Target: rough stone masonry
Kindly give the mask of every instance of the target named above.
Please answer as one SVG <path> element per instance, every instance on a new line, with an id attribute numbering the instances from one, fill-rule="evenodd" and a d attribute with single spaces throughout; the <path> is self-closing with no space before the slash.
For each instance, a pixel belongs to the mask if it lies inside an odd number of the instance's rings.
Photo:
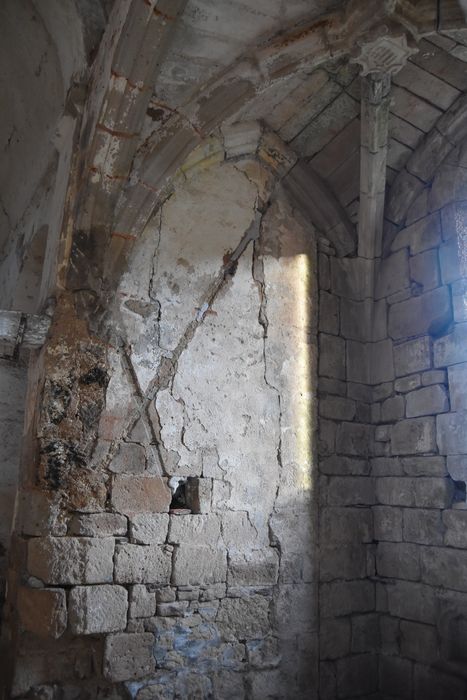
<path id="1" fill-rule="evenodd" d="M 0 454 L 1 689 L 4 700 L 301 700 L 467 700 L 467 430 L 467 157 L 467 28 L 457 0 L 239 2 L 233 1 L 95 0 L 20 4 L 7 0 L 0 9 L 1 88 L 10 107 L 0 118 L 3 157 L 0 166 L 0 413 L 2 420 Z"/>

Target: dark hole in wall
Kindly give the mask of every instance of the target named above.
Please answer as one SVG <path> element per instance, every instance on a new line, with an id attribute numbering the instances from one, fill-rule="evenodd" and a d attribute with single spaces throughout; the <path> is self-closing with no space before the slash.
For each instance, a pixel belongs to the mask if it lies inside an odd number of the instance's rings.
<path id="1" fill-rule="evenodd" d="M 462 481 L 454 481 L 454 489 L 452 503 L 462 503 L 466 502 L 467 494 L 466 483 Z"/>
<path id="2" fill-rule="evenodd" d="M 186 482 L 179 482 L 177 488 L 173 491 L 172 495 L 172 499 L 170 505 L 170 510 L 183 509 L 187 508 L 186 493 Z"/>

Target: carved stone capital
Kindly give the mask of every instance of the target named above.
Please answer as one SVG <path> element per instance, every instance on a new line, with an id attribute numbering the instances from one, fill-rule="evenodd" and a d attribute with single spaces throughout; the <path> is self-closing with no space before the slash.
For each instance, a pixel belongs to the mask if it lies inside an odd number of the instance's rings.
<path id="1" fill-rule="evenodd" d="M 417 52 L 418 48 L 409 46 L 406 34 L 402 32 L 396 36 L 388 34 L 381 35 L 369 42 L 358 41 L 358 48 L 353 57 L 350 58 L 351 62 L 361 64 L 361 76 L 379 76 L 386 75 L 390 76 L 394 75 L 403 68 L 408 58 Z"/>

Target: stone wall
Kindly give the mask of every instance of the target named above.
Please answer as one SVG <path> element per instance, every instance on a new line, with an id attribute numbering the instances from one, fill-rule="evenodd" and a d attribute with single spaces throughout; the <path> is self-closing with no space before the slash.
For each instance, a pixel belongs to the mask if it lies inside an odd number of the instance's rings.
<path id="1" fill-rule="evenodd" d="M 377 272 L 375 319 L 387 348 L 376 360 L 380 371 L 385 371 L 385 380 L 374 384 L 372 412 L 375 429 L 370 471 L 376 486 L 376 505 L 372 508 L 377 546 L 376 569 L 378 585 L 377 608 L 380 615 L 381 652 L 380 665 L 380 687 L 384 697 L 411 698 L 418 700 L 467 697 L 464 670 L 467 602 L 465 576 L 467 540 L 465 536 L 466 511 L 465 364 L 467 360 L 465 274 L 465 243 L 466 229 L 464 147 L 455 150 L 439 168 L 431 185 L 423 188 L 407 210 L 407 202 L 414 195 L 406 188 L 395 202 L 401 214 L 398 226 L 387 224 L 386 246 L 388 253 Z"/>
<path id="2" fill-rule="evenodd" d="M 23 697 L 45 685 L 50 697 L 103 697 L 112 688 L 113 697 L 155 698 L 194 697 L 307 697 L 318 681 L 317 562 L 316 545 L 317 493 L 315 449 L 316 343 L 316 259 L 314 235 L 279 192 L 267 207 L 274 183 L 269 172 L 247 159 L 224 164 L 217 155 L 188 170 L 178 188 L 150 222 L 137 246 L 115 297 L 107 346 L 90 335 L 65 298 L 59 302 L 43 357 L 44 379 L 38 432 L 40 457 L 38 479 L 25 479 L 20 493 L 17 528 L 20 537 L 17 558 L 19 635 L 13 697 Z M 169 512 L 183 500 L 190 514 Z"/>

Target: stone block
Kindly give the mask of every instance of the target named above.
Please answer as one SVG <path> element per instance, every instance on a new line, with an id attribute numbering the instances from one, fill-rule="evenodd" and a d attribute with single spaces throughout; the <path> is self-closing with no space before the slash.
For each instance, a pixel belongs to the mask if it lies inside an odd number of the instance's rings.
<path id="1" fill-rule="evenodd" d="M 457 324 L 452 332 L 434 341 L 434 366 L 438 368 L 461 363 L 467 361 L 467 324 Z"/>
<path id="2" fill-rule="evenodd" d="M 213 546 L 218 546 L 221 541 L 221 532 L 220 519 L 217 514 L 197 514 L 199 515 L 171 516 L 170 519 L 168 541 L 173 544 L 201 544 Z"/>
<path id="3" fill-rule="evenodd" d="M 156 595 L 154 591 L 148 590 L 147 586 L 138 584 L 140 585 L 135 585 L 130 588 L 130 600 L 129 613 L 131 618 L 145 618 L 154 616 L 156 611 Z"/>
<path id="4" fill-rule="evenodd" d="M 144 447 L 135 443 L 128 443 L 122 442 L 115 456 L 112 460 L 109 466 L 109 470 L 118 474 L 140 474 L 144 472 L 146 468 L 146 456 Z"/>
<path id="5" fill-rule="evenodd" d="M 162 544 L 166 542 L 169 524 L 169 515 L 165 513 L 140 513 L 132 516 L 130 520 L 130 536 L 133 541 L 138 544 Z"/>
<path id="6" fill-rule="evenodd" d="M 376 284 L 375 291 L 375 299 L 379 299 L 383 297 L 387 297 L 397 292 L 410 286 L 409 273 L 409 258 L 407 249 L 402 249 L 397 252 L 385 258 L 377 265 L 375 273 Z"/>
<path id="7" fill-rule="evenodd" d="M 370 543 L 373 539 L 373 531 L 371 519 L 371 513 L 369 509 L 342 507 L 323 507 L 321 511 L 320 526 L 320 541 L 322 544 L 341 543 Z"/>
<path id="8" fill-rule="evenodd" d="M 431 340 L 427 335 L 413 340 L 399 344 L 394 346 L 394 360 L 396 377 L 402 377 L 431 367 Z"/>
<path id="9" fill-rule="evenodd" d="M 447 379 L 445 370 L 433 370 L 427 371 L 422 373 L 421 378 L 423 386 L 429 386 L 435 384 L 446 384 Z"/>
<path id="10" fill-rule="evenodd" d="M 442 515 L 443 522 L 445 529 L 444 541 L 447 546 L 456 548 L 467 549 L 467 510 L 445 510 Z"/>
<path id="11" fill-rule="evenodd" d="M 150 633 L 129 634 L 121 633 L 107 636 L 105 641 L 103 671 L 104 677 L 111 681 L 116 682 L 130 681 L 148 676 L 155 672 L 155 662 L 153 654 L 154 635 Z"/>
<path id="12" fill-rule="evenodd" d="M 205 514 L 211 512 L 212 504 L 213 480 L 210 478 L 192 477 L 188 477 L 185 489 L 187 504 L 194 514 Z"/>
<path id="13" fill-rule="evenodd" d="M 396 251 L 402 248 L 409 247 L 411 255 L 414 256 L 428 249 L 436 248 L 441 242 L 441 225 L 439 212 L 435 212 L 417 221 L 413 224 L 402 230 L 397 234 L 391 246 L 391 251 Z"/>
<path id="14" fill-rule="evenodd" d="M 437 599 L 436 592 L 431 586 L 413 582 L 405 581 L 395 581 L 392 585 L 387 587 L 388 601 L 388 611 L 392 616 L 430 624 L 434 624 L 436 620 L 437 610 Z"/>
<path id="15" fill-rule="evenodd" d="M 462 323 L 467 321 L 467 280 L 464 278 L 452 284 L 451 286 L 454 320 L 457 323 Z"/>
<path id="16" fill-rule="evenodd" d="M 343 298 L 341 301 L 341 334 L 344 338 L 364 342 L 370 342 L 373 338 L 373 310 L 374 305 L 372 299 L 367 299 L 362 301 L 358 301 Z"/>
<path id="17" fill-rule="evenodd" d="M 271 547 L 263 550 L 256 550 L 244 552 L 233 552 L 229 553 L 228 567 L 228 576 L 227 581 L 229 586 L 252 586 L 273 585 L 277 583 L 279 565 L 279 561 L 277 551 Z"/>
<path id="18" fill-rule="evenodd" d="M 359 301 L 367 298 L 371 298 L 373 294 L 372 285 L 372 273 L 373 261 L 369 259 L 356 257 L 358 258 L 331 258 L 331 286 L 333 293 L 348 299 L 353 299 Z"/>
<path id="19" fill-rule="evenodd" d="M 437 250 L 428 250 L 410 258 L 410 278 L 423 293 L 439 286 L 440 282 L 440 276 Z"/>
<path id="20" fill-rule="evenodd" d="M 400 651 L 399 641 L 400 633 L 399 629 L 400 625 L 400 619 L 384 615 L 380 615 L 380 641 L 381 647 L 387 654 L 398 655 Z"/>
<path id="21" fill-rule="evenodd" d="M 449 392 L 452 411 L 460 411 L 467 410 L 467 362 L 448 367 L 449 388 Z"/>
<path id="22" fill-rule="evenodd" d="M 375 442 L 380 442 L 385 443 L 390 442 L 391 436 L 391 427 L 388 425 L 380 425 L 375 427 L 375 431 L 374 438 Z M 379 420 L 382 420 L 381 416 Z"/>
<path id="23" fill-rule="evenodd" d="M 370 372 L 370 383 L 375 384 L 379 384 L 385 382 L 392 382 L 395 377 L 393 355 L 393 343 L 389 340 L 384 340 L 372 344 L 370 354 L 371 367 Z"/>
<path id="24" fill-rule="evenodd" d="M 170 548 L 156 545 L 145 546 L 129 544 L 122 544 L 116 546 L 115 561 L 115 581 L 122 584 L 129 583 L 151 583 L 161 585 L 166 585 L 170 583 L 171 569 L 171 552 Z"/>
<path id="25" fill-rule="evenodd" d="M 327 500 L 329 505 L 334 506 L 371 505 L 375 503 L 375 487 L 374 478 L 367 476 L 345 476 L 341 477 L 338 476 L 329 478 L 327 493 Z"/>
<path id="26" fill-rule="evenodd" d="M 457 412 L 455 413 L 449 413 L 438 415 L 436 419 L 437 435 L 437 441 L 440 453 L 444 455 L 450 455 L 463 454 L 467 453 L 467 432 L 466 427 L 467 413 L 463 412 Z"/>
<path id="27" fill-rule="evenodd" d="M 378 502 L 383 505 L 413 507 L 414 505 L 414 492 L 412 479 L 397 477 L 381 477 L 376 480 L 376 497 Z"/>
<path id="28" fill-rule="evenodd" d="M 438 649 L 437 634 L 435 626 L 402 620 L 400 626 L 400 642 L 402 655 L 406 658 L 421 662 L 426 664 L 430 664 L 437 660 L 439 654 Z"/>
<path id="29" fill-rule="evenodd" d="M 432 416 L 423 418 L 412 418 L 400 421 L 393 426 L 391 441 L 391 449 L 393 454 L 398 455 L 407 455 L 421 453 L 432 452 L 436 451 L 435 420 Z"/>
<path id="30" fill-rule="evenodd" d="M 318 452 L 320 456 L 325 456 L 335 454 L 336 438 L 336 433 L 337 429 L 335 423 L 327 419 L 319 418 L 318 441 Z"/>
<path id="31" fill-rule="evenodd" d="M 414 696 L 415 700 L 452 700 L 462 700 L 465 696 L 465 680 L 454 676 L 449 673 L 444 673 L 436 667 L 432 668 L 417 663 L 414 668 Z"/>
<path id="32" fill-rule="evenodd" d="M 405 377 L 397 379 L 394 384 L 394 388 L 396 392 L 403 393 L 407 393 L 410 391 L 412 391 L 421 386 L 421 378 L 420 374 L 416 374 Z"/>
<path id="33" fill-rule="evenodd" d="M 337 379 L 333 379 L 325 377 L 318 377 L 318 387 L 320 395 L 331 394 L 339 396 L 346 396 L 347 392 L 347 383 L 343 381 Z M 349 398 L 356 398 L 354 397 L 349 394 Z"/>
<path id="34" fill-rule="evenodd" d="M 71 520 L 68 529 L 68 533 L 75 536 L 92 537 L 124 536 L 127 534 L 128 526 L 127 518 L 123 516 L 112 513 L 96 513 L 92 514 L 86 514 L 74 515 Z"/>
<path id="35" fill-rule="evenodd" d="M 348 340 L 346 343 L 346 353 L 347 377 L 350 382 L 369 384 L 370 383 L 371 369 L 371 345 L 357 341 Z"/>
<path id="36" fill-rule="evenodd" d="M 113 573 L 113 558 L 115 542 L 113 538 L 51 537 L 29 539 L 28 546 L 28 571 L 30 575 L 34 576 L 51 585 L 66 585 L 104 583 L 112 581 Z"/>
<path id="37" fill-rule="evenodd" d="M 323 621 L 320 626 L 320 658 L 324 660 L 341 658 L 348 655 L 350 651 L 351 631 L 350 620 L 347 618 L 338 618 L 334 619 L 328 619 Z"/>
<path id="38" fill-rule="evenodd" d="M 320 561 L 319 576 L 321 582 L 334 581 L 338 579 L 352 580 L 357 579 L 365 579 L 368 574 L 368 547 L 364 545 L 348 544 L 340 544 L 336 546 L 328 544 L 320 546 Z"/>
<path id="39" fill-rule="evenodd" d="M 441 271 L 441 275 L 443 284 L 450 284 L 462 278 L 465 274 L 465 264 L 462 260 L 459 246 L 459 242 L 455 236 L 440 246 L 439 251 L 439 258 Z"/>
<path id="40" fill-rule="evenodd" d="M 445 508 L 450 507 L 453 497 L 454 486 L 452 480 L 448 478 L 441 478 L 419 477 L 413 480 L 414 503 L 417 508 Z"/>
<path id="41" fill-rule="evenodd" d="M 414 544 L 386 542 L 380 542 L 377 548 L 377 574 L 383 577 L 417 581 L 420 577 L 419 548 Z"/>
<path id="42" fill-rule="evenodd" d="M 248 549 L 261 548 L 269 543 L 269 539 L 265 537 L 264 539 L 260 538 L 257 530 L 249 517 L 248 513 L 244 511 L 226 511 L 221 515 L 222 521 L 222 534 L 225 547 L 230 550 L 243 550 Z"/>
<path id="43" fill-rule="evenodd" d="M 342 659 L 337 662 L 337 677 L 338 697 L 345 697 L 348 693 L 349 688 L 352 688 L 352 692 L 359 696 L 369 695 L 375 692 L 378 686 L 378 666 L 376 654 L 361 654 Z"/>
<path id="44" fill-rule="evenodd" d="M 21 586 L 18 591 L 17 606 L 22 629 L 40 637 L 51 637 L 57 640 L 64 632 L 67 625 L 67 616 L 66 593 L 63 589 L 32 588 Z"/>
<path id="45" fill-rule="evenodd" d="M 374 583 L 368 580 L 359 580 L 357 581 L 335 581 L 322 584 L 320 588 L 320 614 L 323 619 L 331 617 L 332 618 L 345 615 L 350 615 L 356 613 L 370 612 L 374 611 L 375 605 L 375 588 Z"/>
<path id="46" fill-rule="evenodd" d="M 259 639 L 265 636 L 269 631 L 269 600 L 263 596 L 257 595 L 253 595 L 246 598 L 226 598 L 221 600 L 217 617 L 217 624 L 225 639 L 235 641 L 238 639 Z"/>
<path id="47" fill-rule="evenodd" d="M 346 356 L 345 351 L 345 341 L 341 338 L 331 335 L 319 333 L 319 372 L 320 376 L 325 376 L 344 380 L 346 378 L 345 363 Z"/>
<path id="48" fill-rule="evenodd" d="M 174 556 L 172 582 L 175 586 L 186 585 L 204 585 L 226 581 L 227 575 L 227 561 L 226 550 L 202 545 L 193 545 L 181 544 L 175 548 Z"/>
<path id="49" fill-rule="evenodd" d="M 462 550 L 437 547 L 421 548 L 421 567 L 422 581 L 431 586 L 439 586 L 450 589 L 460 591 L 467 592 L 467 551 Z"/>
<path id="50" fill-rule="evenodd" d="M 349 421 L 353 419 L 355 415 L 356 409 L 355 401 L 347 398 L 336 396 L 328 396 L 320 399 L 319 404 L 319 414 L 325 418 L 336 420 L 345 420 Z"/>
<path id="51" fill-rule="evenodd" d="M 399 457 L 375 457 L 371 459 L 371 472 L 372 476 L 391 476 L 402 475 L 403 473 Z M 387 427 L 391 430 L 391 426 L 383 426 Z"/>
<path id="52" fill-rule="evenodd" d="M 412 665 L 410 661 L 397 657 L 388 656 L 383 654 L 380 658 L 379 675 L 379 680 L 380 686 L 388 696 L 398 698 L 398 700 L 410 700 L 412 697 Z"/>
<path id="53" fill-rule="evenodd" d="M 168 512 L 171 500 L 171 492 L 167 485 L 167 480 L 157 476 L 155 477 L 131 476 L 118 475 L 114 479 L 112 490 L 112 505 L 115 510 L 125 515 L 131 515 L 135 513 L 158 513 Z"/>
<path id="54" fill-rule="evenodd" d="M 352 423 L 348 422 L 344 422 L 338 425 L 336 442 L 337 452 L 349 456 L 363 457 L 368 456 L 369 452 L 372 429 L 371 425 Z"/>
<path id="55" fill-rule="evenodd" d="M 124 630 L 127 624 L 128 594 L 125 588 L 116 584 L 110 585 L 80 586 L 71 589 L 69 596 L 69 619 L 71 632 L 76 635 L 99 634 Z"/>
<path id="56" fill-rule="evenodd" d="M 408 393 L 406 399 L 406 414 L 408 418 L 444 413 L 449 411 L 449 401 L 446 389 L 440 385 L 431 385 L 433 386 L 424 387 L 412 392 Z"/>
<path id="57" fill-rule="evenodd" d="M 405 413 L 405 402 L 404 397 L 400 396 L 395 396 L 385 400 L 382 404 L 381 409 L 381 417 L 383 422 L 393 422 L 399 420 L 404 417 Z"/>
<path id="58" fill-rule="evenodd" d="M 370 466 L 368 460 L 348 457 L 340 455 L 333 455 L 320 460 L 320 471 L 322 474 L 333 475 L 368 475 L 370 471 Z"/>
<path id="59" fill-rule="evenodd" d="M 402 509 L 391 506 L 376 506 L 372 508 L 374 523 L 374 535 L 375 539 L 381 541 L 398 542 L 402 541 Z"/>
<path id="60" fill-rule="evenodd" d="M 451 455 L 446 458 L 446 464 L 447 472 L 454 481 L 467 482 L 467 455 Z"/>
<path id="61" fill-rule="evenodd" d="M 404 541 L 413 543 L 430 545 L 431 544 L 438 545 L 442 544 L 443 538 L 443 531 L 440 511 L 433 509 L 404 509 L 403 536 Z"/>
<path id="62" fill-rule="evenodd" d="M 17 517 L 17 527 L 18 531 L 25 535 L 34 536 L 43 536 L 48 535 L 61 536 L 66 534 L 66 523 L 61 515 L 60 502 L 48 493 L 36 490 L 20 490 L 18 494 Z"/>
<path id="63" fill-rule="evenodd" d="M 319 297 L 319 331 L 325 333 L 335 335 L 339 335 L 339 298 L 322 290 Z"/>
<path id="64" fill-rule="evenodd" d="M 379 615 L 374 613 L 370 613 L 363 615 L 356 615 L 352 616 L 352 653 L 356 653 L 375 652 L 379 647 L 380 642 L 379 625 Z"/>
<path id="65" fill-rule="evenodd" d="M 447 476 L 446 464 L 446 460 L 444 457 L 436 456 L 424 456 L 422 457 L 406 457 L 401 459 L 401 463 L 403 471 L 407 476 Z"/>
<path id="66" fill-rule="evenodd" d="M 391 396 L 393 393 L 394 386 L 392 382 L 386 382 L 374 387 L 373 388 L 373 401 L 381 401 Z"/>
<path id="67" fill-rule="evenodd" d="M 452 309 L 448 287 L 440 287 L 423 294 L 392 305 L 389 310 L 388 330 L 389 336 L 395 340 L 426 334 L 435 335 L 440 334 L 449 324 L 452 320 Z"/>
<path id="68" fill-rule="evenodd" d="M 175 602 L 161 603 L 157 603 L 157 615 L 161 617 L 184 617 L 188 611 L 189 605 L 189 600 L 180 600 Z"/>

